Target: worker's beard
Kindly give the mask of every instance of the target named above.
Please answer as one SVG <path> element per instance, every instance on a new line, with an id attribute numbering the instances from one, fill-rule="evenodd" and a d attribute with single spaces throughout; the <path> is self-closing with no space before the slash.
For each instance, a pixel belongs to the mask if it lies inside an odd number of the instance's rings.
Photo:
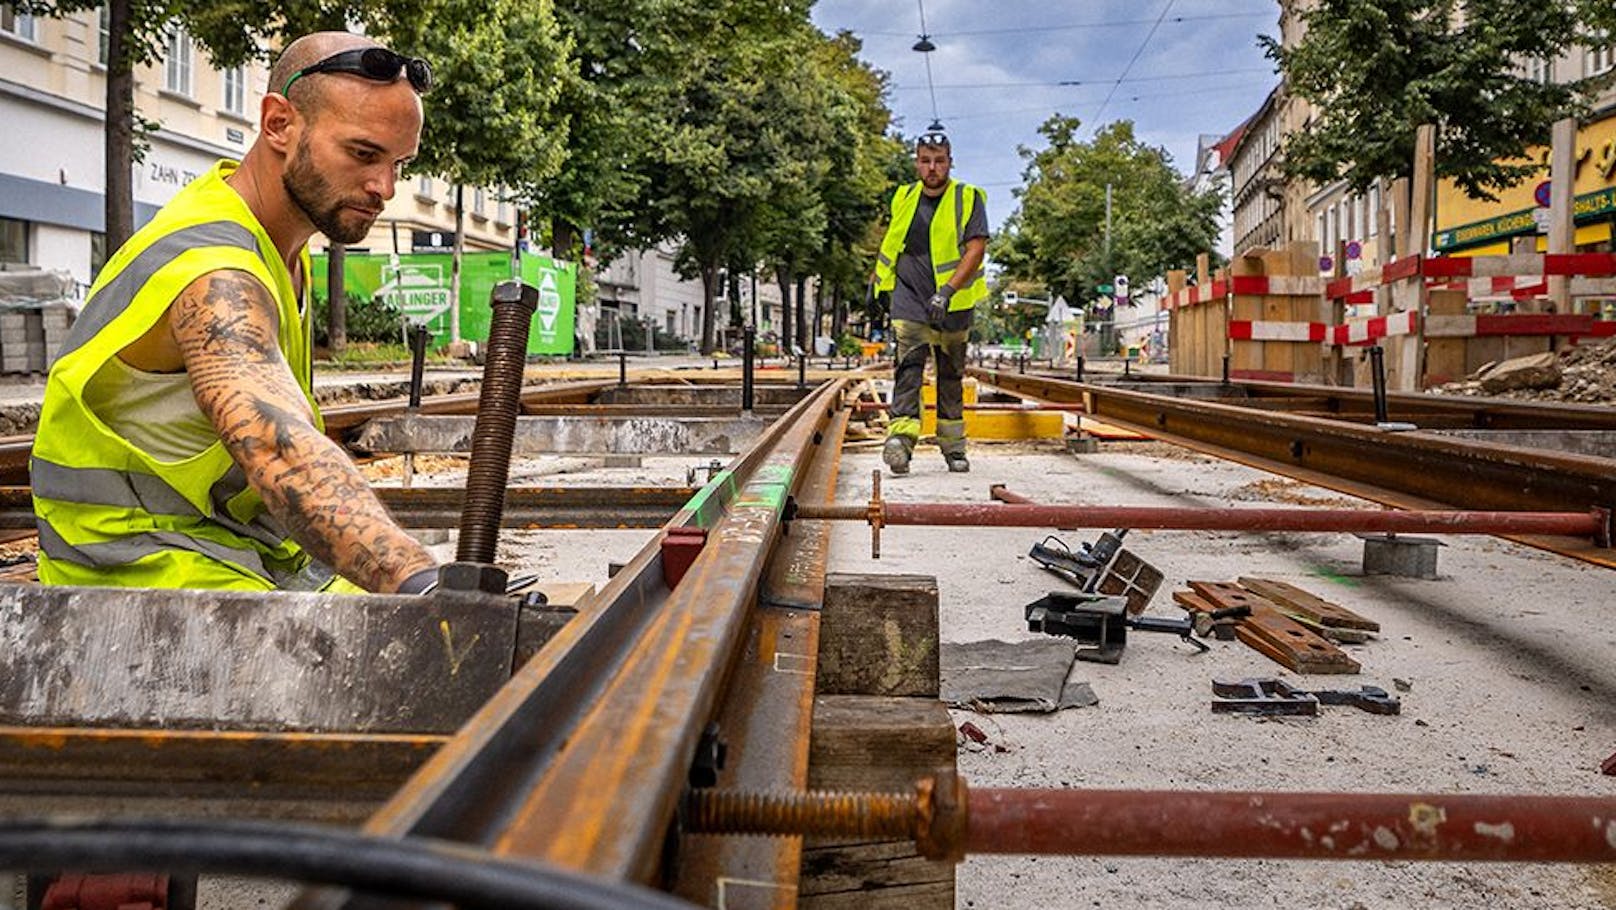
<path id="1" fill-rule="evenodd" d="M 352 203 L 371 208 L 371 201 L 355 203 L 342 199 L 313 164 L 306 141 L 300 141 L 283 175 L 283 184 L 289 196 L 311 223 L 333 243 L 350 244 L 359 242 L 367 236 L 375 220 L 349 208 Z"/>

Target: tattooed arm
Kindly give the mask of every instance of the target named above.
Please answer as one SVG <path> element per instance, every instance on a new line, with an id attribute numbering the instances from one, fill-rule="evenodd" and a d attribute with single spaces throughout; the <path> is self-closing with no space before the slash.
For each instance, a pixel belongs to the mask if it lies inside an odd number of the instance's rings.
<path id="1" fill-rule="evenodd" d="M 167 312 L 168 338 L 157 336 L 164 348 L 172 344 L 190 377 L 196 401 L 273 515 L 309 553 L 370 592 L 393 592 L 409 576 L 436 564 L 430 553 L 396 524 L 344 451 L 315 427 L 312 412 L 277 344 L 278 312 L 270 293 L 257 278 L 245 272 L 222 270 L 200 277 L 183 291 Z"/>

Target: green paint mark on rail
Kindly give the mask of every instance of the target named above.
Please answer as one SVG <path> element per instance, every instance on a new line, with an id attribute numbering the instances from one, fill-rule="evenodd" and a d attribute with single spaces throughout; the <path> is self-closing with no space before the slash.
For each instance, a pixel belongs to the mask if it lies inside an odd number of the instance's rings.
<path id="1" fill-rule="evenodd" d="M 693 513 L 695 527 L 706 528 L 715 523 L 726 501 L 733 497 L 735 490 L 735 477 L 733 471 L 726 469 L 717 474 L 688 500 L 682 510 Z"/>
<path id="2" fill-rule="evenodd" d="M 766 465 L 759 469 L 755 476 L 745 487 L 735 502 L 735 506 L 754 508 L 763 507 L 778 512 L 782 509 L 789 490 L 793 473 L 788 465 Z"/>

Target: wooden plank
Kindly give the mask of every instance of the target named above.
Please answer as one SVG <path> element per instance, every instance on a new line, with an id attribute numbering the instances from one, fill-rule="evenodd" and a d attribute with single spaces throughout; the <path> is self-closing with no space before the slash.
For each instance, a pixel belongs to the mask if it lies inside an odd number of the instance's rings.
<path id="1" fill-rule="evenodd" d="M 826 579 L 818 657 L 817 691 L 822 695 L 939 696 L 938 591 L 934 576 L 832 573 Z"/>
<path id="2" fill-rule="evenodd" d="M 1469 372 L 1466 368 L 1466 348 L 1470 338 L 1429 338 L 1427 342 L 1426 367 L 1428 383 L 1435 384 L 1456 381 L 1465 377 Z M 1462 291 L 1430 291 L 1428 299 L 1428 311 L 1431 316 L 1463 316 L 1466 311 L 1466 294 Z"/>
<path id="3" fill-rule="evenodd" d="M 0 652 L 7 655 L 6 673 L 0 676 L 0 724 L 142 728 L 349 732 L 448 733 L 456 729 L 510 678 L 516 642 L 516 606 L 510 598 L 444 593 L 427 597 L 21 586 L 0 586 Z"/>
<path id="4" fill-rule="evenodd" d="M 1256 577 L 1240 577 L 1238 581 L 1242 587 L 1277 604 L 1282 608 L 1299 613 L 1324 626 L 1380 632 L 1380 624 L 1348 609 L 1323 599 L 1297 586 L 1281 581 Z"/>
<path id="5" fill-rule="evenodd" d="M 899 698 L 860 696 L 820 696 L 815 699 L 808 779 L 811 790 L 910 792 L 918 778 L 955 765 L 955 731 L 948 710 L 934 698 Z M 900 908 L 952 908 L 954 904 L 954 866 L 921 858 L 910 841 L 875 842 L 852 839 L 811 839 L 804 847 L 798 906 L 815 910 L 896 910 Z"/>
<path id="6" fill-rule="evenodd" d="M 1233 584 L 1190 581 L 1192 589 L 1218 608 L 1245 606 L 1251 609 L 1251 615 L 1235 624 L 1237 637 L 1249 646 L 1295 672 L 1306 674 L 1338 674 L 1359 672 L 1360 665 L 1336 646 L 1283 615 L 1273 603 Z"/>

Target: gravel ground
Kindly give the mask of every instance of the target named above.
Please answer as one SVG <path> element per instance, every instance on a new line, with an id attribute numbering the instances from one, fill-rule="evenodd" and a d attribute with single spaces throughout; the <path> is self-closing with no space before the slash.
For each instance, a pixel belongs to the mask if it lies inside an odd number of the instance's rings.
<path id="1" fill-rule="evenodd" d="M 1167 593 L 1190 580 L 1230 581 L 1251 573 L 1288 581 L 1381 622 L 1382 634 L 1366 644 L 1345 646 L 1364 665 L 1361 676 L 1295 677 L 1238 642 L 1212 642 L 1212 652 L 1198 656 L 1169 636 L 1134 635 L 1119 666 L 1078 663 L 1075 672 L 1092 684 L 1100 704 L 1047 716 L 954 714 L 985 729 L 996 748 L 961 749 L 960 772 L 978 786 L 1233 790 L 1417 791 L 1447 793 L 1616 794 L 1616 779 L 1599 775 L 1598 764 L 1616 748 L 1616 574 L 1493 538 L 1445 537 L 1435 581 L 1362 575 L 1360 541 L 1348 535 L 1134 532 L 1126 545 L 1168 576 L 1149 612 L 1179 617 Z M 1616 906 L 1616 873 L 1609 867 L 1495 864 L 988 857 L 968 860 L 958 871 L 960 907 L 1268 907 L 1375 908 L 1426 907 L 1599 908 Z M 896 501 L 986 501 L 989 483 L 1001 483 L 1040 502 L 1251 507 L 1283 503 L 1336 506 L 1362 501 L 1157 444 L 1113 444 L 1090 456 L 975 446 L 970 475 L 948 475 L 936 451 L 920 450 L 910 477 L 882 479 L 884 495 Z M 1011 529 L 891 528 L 883 533 L 881 560 L 869 559 L 867 529 L 842 524 L 831 551 L 834 570 L 938 574 L 943 640 L 1026 639 L 1022 605 L 1064 585 L 1024 555 L 1043 532 Z M 1374 716 L 1348 708 L 1326 708 L 1320 717 L 1267 720 L 1209 713 L 1211 678 L 1278 675 L 1304 686 L 1410 683 L 1400 716 Z M 844 454 L 839 500 L 866 498 L 878 455 Z M 1061 533 L 1068 543 L 1094 539 L 1095 531 Z"/>

